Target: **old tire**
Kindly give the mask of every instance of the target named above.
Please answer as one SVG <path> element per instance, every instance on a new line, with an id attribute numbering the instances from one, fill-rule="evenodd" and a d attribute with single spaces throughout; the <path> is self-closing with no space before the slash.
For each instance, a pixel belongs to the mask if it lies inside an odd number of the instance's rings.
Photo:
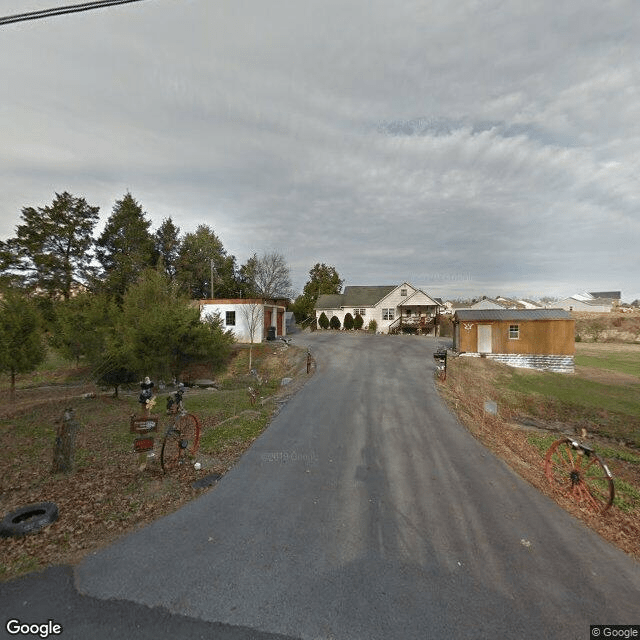
<path id="1" fill-rule="evenodd" d="M 7 514 L 0 524 L 0 537 L 7 537 L 22 536 L 36 532 L 44 527 L 53 523 L 58 517 L 58 508 L 56 504 L 51 502 L 43 502 L 27 505 Z"/>

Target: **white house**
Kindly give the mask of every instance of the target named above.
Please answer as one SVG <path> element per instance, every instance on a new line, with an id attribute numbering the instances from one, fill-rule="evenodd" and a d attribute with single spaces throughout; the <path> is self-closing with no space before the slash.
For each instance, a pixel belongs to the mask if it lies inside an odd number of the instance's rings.
<path id="1" fill-rule="evenodd" d="M 363 328 L 367 328 L 371 320 L 376 320 L 377 332 L 388 333 L 398 331 L 411 330 L 425 333 L 434 328 L 437 316 L 439 315 L 440 303 L 422 290 L 404 281 L 401 285 L 377 286 L 347 286 L 342 294 L 320 295 L 315 308 L 316 322 L 324 312 L 329 320 L 335 315 L 343 327 L 345 315 L 349 312 L 354 318 L 358 313 L 364 320 Z"/>
<path id="2" fill-rule="evenodd" d="M 561 308 L 568 311 L 583 311 L 600 313 L 611 312 L 613 307 L 613 302 L 611 299 L 599 298 L 584 299 L 582 295 L 577 294 L 563 299 L 553 303 L 553 307 Z"/>
<path id="3" fill-rule="evenodd" d="M 245 299 L 240 298 L 236 299 L 211 299 L 198 301 L 201 320 L 219 313 L 225 330 L 231 330 L 237 341 L 242 343 L 261 342 L 266 339 L 286 336 L 286 324 L 285 319 L 286 307 L 283 300 Z"/>

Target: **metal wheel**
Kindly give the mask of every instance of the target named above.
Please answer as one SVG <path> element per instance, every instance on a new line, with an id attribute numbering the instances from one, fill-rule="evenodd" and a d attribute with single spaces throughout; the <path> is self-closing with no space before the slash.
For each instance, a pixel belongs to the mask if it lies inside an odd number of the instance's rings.
<path id="1" fill-rule="evenodd" d="M 173 425 L 167 432 L 164 439 L 161 452 L 161 464 L 163 471 L 167 472 L 175 468 L 189 460 L 195 455 L 198 449 L 200 436 L 200 427 L 199 422 L 196 417 L 191 414 L 183 414 L 176 417 Z"/>
<path id="2" fill-rule="evenodd" d="M 603 513 L 610 507 L 614 499 L 614 485 L 612 476 L 606 465 L 592 449 L 569 438 L 564 438 L 553 443 L 547 452 L 545 459 L 545 473 L 550 484 L 583 505 L 597 512 Z"/>

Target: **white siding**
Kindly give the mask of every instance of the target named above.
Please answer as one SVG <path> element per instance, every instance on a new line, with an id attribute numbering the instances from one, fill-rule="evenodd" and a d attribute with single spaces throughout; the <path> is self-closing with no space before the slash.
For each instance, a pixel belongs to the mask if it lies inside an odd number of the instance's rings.
<path id="1" fill-rule="evenodd" d="M 204 303 L 201 309 L 201 318 L 204 319 L 209 316 L 219 313 L 225 330 L 231 329 L 238 342 L 245 343 L 250 343 L 250 333 L 248 323 L 242 308 L 248 306 L 243 304 L 222 303 L 220 304 L 208 304 Z M 265 336 L 263 335 L 264 317 L 264 307 L 260 304 L 257 310 L 258 315 L 257 324 L 254 337 L 254 342 L 261 342 Z M 226 311 L 235 311 L 235 326 L 227 326 L 225 323 Z M 272 321 L 275 327 L 275 319 Z"/>
<path id="2" fill-rule="evenodd" d="M 390 325 L 399 317 L 400 309 L 398 305 L 402 302 L 406 301 L 409 296 L 417 290 L 407 283 L 403 283 L 386 296 L 372 312 L 377 323 L 378 328 L 378 332 L 388 333 Z M 383 316 L 382 309 L 393 308 L 394 312 L 394 320 L 383 320 Z M 407 290 L 407 295 L 402 297 L 401 293 L 402 288 Z"/>

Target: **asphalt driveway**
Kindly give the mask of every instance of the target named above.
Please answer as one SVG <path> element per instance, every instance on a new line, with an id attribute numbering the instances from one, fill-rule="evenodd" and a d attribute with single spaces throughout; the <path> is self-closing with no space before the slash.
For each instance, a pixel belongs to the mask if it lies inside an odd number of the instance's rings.
<path id="1" fill-rule="evenodd" d="M 295 337 L 297 344 L 309 344 L 318 361 L 317 373 L 289 402 L 233 470 L 213 490 L 178 511 L 86 558 L 75 570 L 75 585 L 81 597 L 177 616 L 191 623 L 216 625 L 258 638 L 270 633 L 299 638 L 389 639 L 394 638 L 589 638 L 589 624 L 640 624 L 640 565 L 584 527 L 516 475 L 465 431 L 438 398 L 433 381 L 435 339 L 406 336 L 374 336 L 331 332 Z"/>

